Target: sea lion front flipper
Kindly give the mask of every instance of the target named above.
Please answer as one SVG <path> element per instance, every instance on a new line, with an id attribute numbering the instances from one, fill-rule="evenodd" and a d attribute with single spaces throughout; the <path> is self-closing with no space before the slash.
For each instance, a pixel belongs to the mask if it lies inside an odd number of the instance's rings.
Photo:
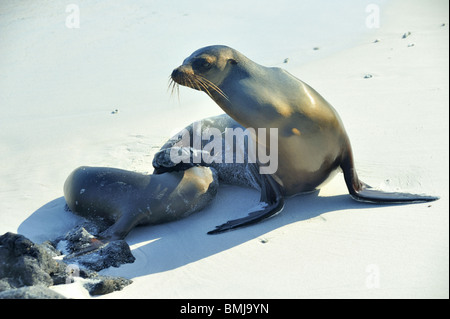
<path id="1" fill-rule="evenodd" d="M 417 203 L 434 201 L 439 199 L 439 197 L 426 195 L 396 192 L 388 192 L 375 189 L 363 182 L 358 178 L 351 154 L 342 161 L 341 167 L 343 171 L 346 184 L 352 198 L 358 201 L 379 204 L 386 204 Z"/>
<path id="2" fill-rule="evenodd" d="M 145 217 L 143 213 L 133 213 L 129 211 L 124 211 L 115 223 L 107 229 L 98 235 L 98 239 L 102 241 L 109 241 L 120 240 L 124 239 L 133 228 L 139 224 L 141 220 Z"/>
<path id="3" fill-rule="evenodd" d="M 284 205 L 283 199 L 280 202 L 272 204 L 268 206 L 264 209 L 249 213 L 246 217 L 229 221 L 219 226 L 216 226 L 216 229 L 215 229 L 206 233 L 210 235 L 217 234 L 238 228 L 254 224 L 277 214 L 283 209 Z"/>
<path id="4" fill-rule="evenodd" d="M 223 224 L 218 226 L 213 230 L 208 232 L 208 234 L 216 234 L 220 233 L 241 227 L 247 226 L 256 223 L 273 216 L 281 212 L 284 206 L 284 200 L 278 185 L 271 175 L 260 175 L 261 179 L 261 197 L 260 204 L 262 209 L 251 212 L 245 217 L 229 221 Z"/>

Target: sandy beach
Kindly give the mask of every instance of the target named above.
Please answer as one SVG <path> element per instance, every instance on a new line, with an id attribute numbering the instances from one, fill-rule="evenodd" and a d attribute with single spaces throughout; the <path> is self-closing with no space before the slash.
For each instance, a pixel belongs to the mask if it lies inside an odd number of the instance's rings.
<path id="1" fill-rule="evenodd" d="M 80 218 L 64 210 L 63 183 L 72 170 L 81 165 L 114 167 L 151 174 L 153 156 L 168 137 L 191 122 L 223 112 L 206 94 L 182 87 L 178 96 L 169 94 L 168 81 L 171 71 L 196 49 L 211 44 L 227 44 L 262 65 L 282 67 L 313 87 L 331 103 L 340 114 L 352 144 L 359 176 L 368 184 L 388 190 L 397 190 L 441 196 L 437 202 L 409 205 L 374 205 L 355 202 L 349 197 L 342 173 L 338 175 L 318 193 L 290 198 L 281 214 L 258 225 L 214 236 L 205 233 L 225 221 L 240 217 L 259 202 L 259 192 L 224 184 L 210 206 L 186 219 L 162 225 L 135 228 L 126 239 L 136 259 L 134 263 L 103 270 L 102 274 L 130 278 L 134 282 L 122 290 L 98 298 L 449 298 L 449 35 L 448 0 L 339 1 L 233 1 L 223 7 L 214 1 L 144 1 L 72 2 L 79 11 L 79 21 L 71 19 L 66 3 L 43 1 L 7 2 L 0 4 L 0 156 L 0 233 L 17 232 L 37 242 L 56 238 L 80 222 Z M 70 298 L 91 298 L 78 282 L 51 288 Z"/>

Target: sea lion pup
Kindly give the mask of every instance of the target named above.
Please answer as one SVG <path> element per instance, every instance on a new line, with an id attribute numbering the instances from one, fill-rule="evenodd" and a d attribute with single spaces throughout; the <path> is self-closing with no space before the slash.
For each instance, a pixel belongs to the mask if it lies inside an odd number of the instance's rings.
<path id="1" fill-rule="evenodd" d="M 237 51 L 227 46 L 218 45 L 201 48 L 184 60 L 183 64 L 172 72 L 171 78 L 175 83 L 207 93 L 231 118 L 246 128 L 264 128 L 268 131 L 272 128 L 278 128 L 278 170 L 270 176 L 277 184 L 282 195 L 287 196 L 313 191 L 321 186 L 341 168 L 349 193 L 355 200 L 374 203 L 409 203 L 433 201 L 439 197 L 404 193 L 380 191 L 372 188 L 358 178 L 354 164 L 351 146 L 342 122 L 335 109 L 315 90 L 283 69 L 262 66 L 252 61 Z M 258 221 L 274 214 L 272 210 L 262 210 L 241 219 L 230 221 L 217 227 L 212 233 L 222 232 Z M 261 142 L 258 136 L 255 142 L 259 145 L 269 145 Z M 276 209 L 281 209 L 279 204 Z"/>
<path id="2" fill-rule="evenodd" d="M 76 214 L 94 221 L 104 221 L 112 225 L 97 236 L 102 241 L 110 241 L 124 238 L 136 226 L 158 224 L 173 221 L 187 216 L 202 209 L 214 198 L 218 187 L 217 176 L 213 169 L 206 167 L 192 167 L 186 170 L 155 175 L 147 175 L 120 169 L 101 167 L 79 167 L 70 174 L 64 183 L 64 196 L 69 209 Z"/>

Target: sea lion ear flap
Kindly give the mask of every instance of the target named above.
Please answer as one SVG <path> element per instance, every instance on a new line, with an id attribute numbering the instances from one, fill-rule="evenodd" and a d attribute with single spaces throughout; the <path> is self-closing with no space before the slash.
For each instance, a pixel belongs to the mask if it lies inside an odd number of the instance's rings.
<path id="1" fill-rule="evenodd" d="M 234 59 L 230 58 L 229 60 L 228 58 L 228 62 L 232 65 L 236 65 L 238 62 Z"/>

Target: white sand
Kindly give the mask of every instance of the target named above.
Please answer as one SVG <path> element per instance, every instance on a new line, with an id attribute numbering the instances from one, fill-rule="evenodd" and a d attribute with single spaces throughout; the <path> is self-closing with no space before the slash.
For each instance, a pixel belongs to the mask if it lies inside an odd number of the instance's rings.
<path id="1" fill-rule="evenodd" d="M 439 201 L 428 204 L 381 206 L 361 204 L 350 200 L 341 173 L 316 195 L 301 196 L 289 199 L 282 214 L 255 226 L 215 236 L 207 236 L 206 232 L 224 221 L 241 216 L 259 200 L 258 192 L 225 185 L 211 206 L 199 213 L 179 222 L 135 229 L 127 238 L 136 258 L 135 263 L 109 269 L 101 273 L 133 278 L 134 284 L 103 298 L 449 298 L 449 212 L 448 1 L 383 1 L 380 6 L 380 28 L 366 28 L 366 5 L 377 1 L 309 1 L 252 1 L 228 2 L 224 5 L 210 1 L 168 2 L 150 3 L 146 1 L 94 3 L 87 1 L 74 1 L 80 8 L 80 29 L 65 28 L 66 4 L 52 1 L 4 2 L 0 3 L 0 182 L 0 234 L 9 231 L 21 233 L 39 242 L 56 237 L 77 223 L 78 218 L 63 211 L 62 185 L 69 172 L 80 165 L 110 166 L 150 173 L 152 156 L 170 133 L 194 120 L 220 113 L 220 109 L 204 94 L 181 88 L 179 101 L 167 92 L 167 82 L 170 71 L 195 49 L 210 44 L 228 44 L 261 64 L 283 67 L 317 89 L 340 113 L 351 139 L 360 177 L 374 186 L 442 196 Z M 70 297 L 87 297 L 78 285 L 55 288 Z M 402 40 L 402 35 L 409 31 L 411 35 Z"/>

